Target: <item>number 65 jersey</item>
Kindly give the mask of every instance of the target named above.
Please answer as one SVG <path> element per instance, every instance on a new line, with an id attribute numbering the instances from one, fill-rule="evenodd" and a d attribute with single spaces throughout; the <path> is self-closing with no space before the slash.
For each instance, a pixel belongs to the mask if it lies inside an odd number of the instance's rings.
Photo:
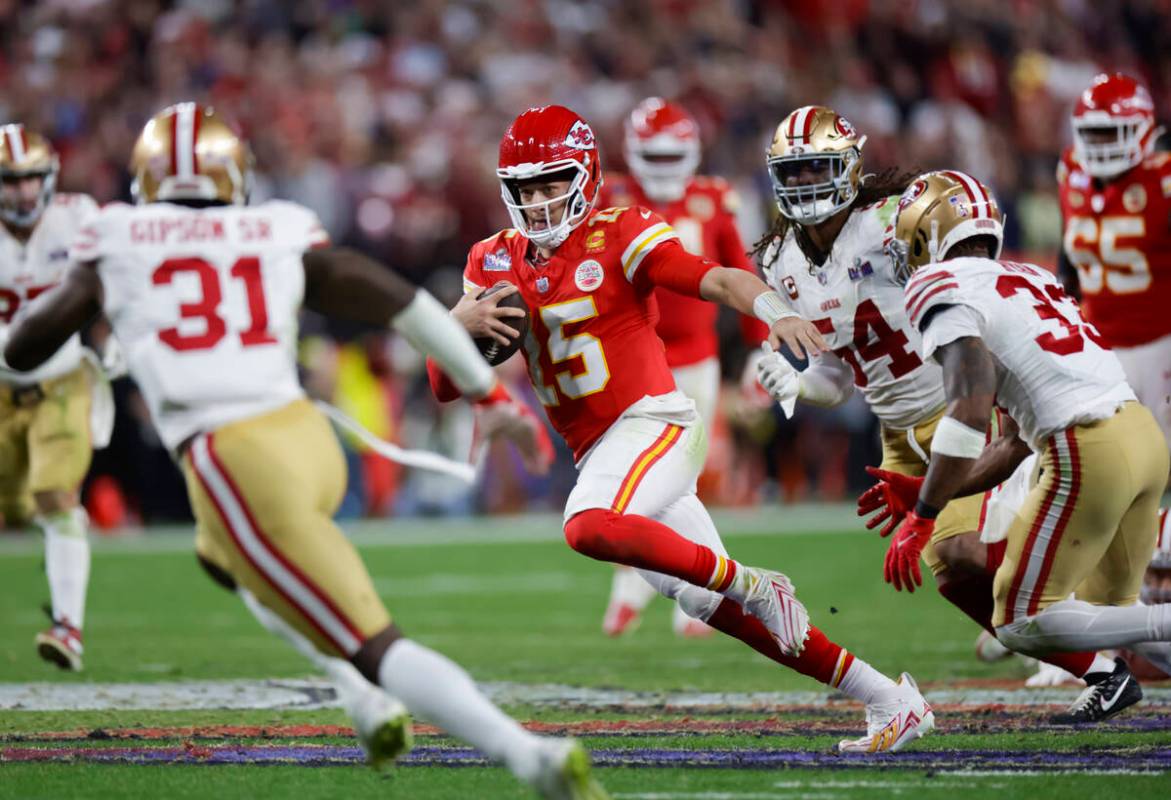
<path id="1" fill-rule="evenodd" d="M 298 314 L 304 290 L 303 252 L 311 247 L 328 245 L 328 236 L 312 211 L 290 202 L 270 201 L 254 207 L 233 206 L 194 208 L 168 203 L 107 205 L 85 225 L 71 251 L 74 261 L 94 262 L 103 286 L 105 312 L 124 351 L 131 374 L 141 390 L 165 445 L 172 450 L 193 434 L 278 408 L 304 395 L 297 379 L 295 356 Z"/>
<path id="2" fill-rule="evenodd" d="M 1069 427 L 1111 417 L 1122 403 L 1136 400 L 1116 356 L 1103 346 L 1099 332 L 1081 316 L 1078 306 L 1049 272 L 1031 265 L 965 256 L 918 269 L 906 286 L 906 303 L 911 322 L 923 331 L 925 357 L 930 357 L 937 348 L 966 336 L 979 337 L 996 360 L 997 380 L 996 400 L 1020 426 L 1022 438 L 1038 450 L 1049 436 Z"/>
<path id="3" fill-rule="evenodd" d="M 921 335 L 908 323 L 901 286 L 895 281 L 889 259 L 884 250 L 884 235 L 896 209 L 898 197 L 889 197 L 880 202 L 854 210 L 841 229 L 824 264 L 813 268 L 790 232 L 776 253 L 773 246 L 765 255 L 764 278 L 798 314 L 815 324 L 836 356 L 853 371 L 853 381 L 884 426 L 896 429 L 911 429 L 945 405 L 940 366 L 921 357 Z"/>

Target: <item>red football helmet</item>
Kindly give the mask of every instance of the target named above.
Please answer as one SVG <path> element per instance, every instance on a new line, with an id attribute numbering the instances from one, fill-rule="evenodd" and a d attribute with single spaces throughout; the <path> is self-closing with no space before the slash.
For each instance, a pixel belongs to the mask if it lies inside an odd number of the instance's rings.
<path id="1" fill-rule="evenodd" d="M 1154 106 L 1148 90 L 1135 79 L 1120 73 L 1098 75 L 1091 86 L 1083 92 L 1073 111 L 1072 124 L 1075 156 L 1087 173 L 1097 178 L 1110 179 L 1138 165 L 1151 152 L 1156 136 Z"/>
<path id="2" fill-rule="evenodd" d="M 682 197 L 689 179 L 695 174 L 700 162 L 701 148 L 698 124 L 683 107 L 655 96 L 642 101 L 631 113 L 625 124 L 624 155 L 629 168 L 648 197 L 659 202 L 671 202 Z"/>
<path id="3" fill-rule="evenodd" d="M 497 173 L 502 185 L 502 196 L 514 226 L 538 246 L 552 248 L 558 247 L 584 219 L 593 207 L 602 181 L 598 145 L 592 129 L 579 115 L 566 107 L 553 105 L 528 109 L 515 119 L 501 140 Z M 522 203 L 519 188 L 521 183 L 553 176 L 571 181 L 567 194 L 538 202 Z M 563 201 L 564 207 L 560 221 L 552 220 L 551 207 Z M 529 218 L 535 211 L 537 219 Z"/>

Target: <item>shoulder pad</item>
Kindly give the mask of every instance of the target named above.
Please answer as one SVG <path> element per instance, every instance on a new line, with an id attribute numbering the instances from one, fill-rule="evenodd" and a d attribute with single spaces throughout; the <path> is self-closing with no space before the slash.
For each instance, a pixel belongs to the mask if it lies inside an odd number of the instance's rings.
<path id="1" fill-rule="evenodd" d="M 959 296 L 959 283 L 954 272 L 948 268 L 948 264 L 944 262 L 917 270 L 912 276 L 905 289 L 905 301 L 907 314 L 912 326 L 918 329 L 927 310 L 938 305 L 954 304 Z"/>

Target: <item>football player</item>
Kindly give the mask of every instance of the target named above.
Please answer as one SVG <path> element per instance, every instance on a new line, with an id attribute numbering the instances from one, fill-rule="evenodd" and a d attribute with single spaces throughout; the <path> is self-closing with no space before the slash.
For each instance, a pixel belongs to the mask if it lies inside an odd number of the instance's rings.
<path id="1" fill-rule="evenodd" d="M 783 342 L 797 353 L 819 352 L 823 340 L 812 326 L 784 308 L 776 294 L 751 272 L 722 266 L 684 250 L 675 231 L 652 210 L 640 207 L 595 208 L 601 175 L 600 153 L 591 127 L 569 108 L 548 106 L 526 110 L 512 122 L 501 141 L 497 174 L 513 226 L 473 246 L 464 273 L 467 292 L 451 313 L 472 333 L 510 344 L 518 334 L 507 322 L 525 311 L 497 305 L 506 292 L 519 292 L 532 317 L 523 351 L 535 391 L 553 425 L 573 449 L 579 475 L 564 512 L 564 532 L 570 547 L 589 557 L 634 567 L 664 595 L 676 601 L 688 614 L 745 643 L 779 663 L 834 687 L 866 704 L 868 727 L 865 736 L 838 745 L 845 752 L 897 751 L 934 727 L 933 712 L 906 673 L 895 683 L 830 640 L 810 622 L 788 579 L 779 573 L 742 565 L 730 558 L 694 488 L 706 456 L 706 435 L 694 402 L 677 390 L 655 327 L 653 293 L 658 286 L 727 305 L 764 321 L 774 345 Z M 432 385 L 440 399 L 452 399 L 459 393 L 432 364 Z M 512 286 L 480 298 L 483 290 L 504 280 Z"/>
<path id="2" fill-rule="evenodd" d="M 80 335 L 73 335 L 38 368 L 23 373 L 9 368 L 0 358 L 0 521 L 11 526 L 35 521 L 44 532 L 46 569 L 51 597 L 51 627 L 34 637 L 39 656 L 63 669 L 78 671 L 83 667 L 82 631 L 90 563 L 86 514 L 79 504 L 79 488 L 91 462 L 91 377 L 85 365 Z M 68 248 L 96 204 L 88 195 L 55 192 L 59 160 L 48 139 L 18 123 L 0 126 L 0 343 L 5 337 L 14 315 L 31 300 L 59 282 L 68 264 Z"/>
<path id="3" fill-rule="evenodd" d="M 637 105 L 625 122 L 624 155 L 631 175 L 607 174 L 599 193 L 598 208 L 639 206 L 653 210 L 671 226 L 685 249 L 728 266 L 755 272 L 736 227 L 735 214 L 739 203 L 736 193 L 724 179 L 696 174 L 701 156 L 698 124 L 681 105 L 651 96 Z M 653 292 L 660 313 L 655 330 L 665 346 L 667 361 L 678 389 L 695 402 L 707 430 L 712 430 L 720 386 L 719 342 L 716 326 L 719 306 L 658 286 Z M 610 597 L 603 621 L 603 632 L 615 637 L 636 628 L 643 610 L 657 592 L 630 567 L 616 567 Z M 686 615 L 676 604 L 671 623 L 676 635 L 691 637 L 711 635 L 711 627 Z M 741 331 L 754 356 L 766 332 L 760 321 L 740 314 Z M 754 382 L 754 362 L 747 365 L 749 378 Z"/>
<path id="4" fill-rule="evenodd" d="M 1117 356 L 1138 399 L 1151 410 L 1171 448 L 1171 316 L 1166 313 L 1171 296 L 1171 154 L 1154 150 L 1161 129 L 1156 126 L 1152 100 L 1146 88 L 1132 77 L 1117 73 L 1098 75 L 1080 97 L 1071 116 L 1073 144 L 1062 156 L 1057 173 L 1064 230 L 1058 269 L 1068 289 L 1080 300 L 1083 312 Z"/>
<path id="5" fill-rule="evenodd" d="M 901 193 L 913 176 L 863 179 L 863 150 L 866 140 L 848 120 L 827 107 L 807 106 L 793 111 L 779 125 L 765 158 L 780 215 L 763 257 L 765 277 L 793 310 L 814 322 L 833 350 L 815 355 L 800 373 L 780 353 L 772 353 L 758 363 L 760 382 L 788 414 L 798 399 L 817 406 L 834 406 L 846 401 L 856 385 L 881 424 L 882 465 L 870 473 L 886 480 L 860 498 L 860 514 L 872 512 L 889 483 L 926 473 L 935 432 L 944 412 L 944 388 L 940 366 L 923 357 L 920 334 L 909 324 L 900 283 L 895 279 L 885 245 Z M 992 632 L 992 580 L 1003 556 L 1004 544 L 985 545 L 979 538 L 983 497 L 957 499 L 945 509 L 923 554 L 941 594 L 987 631 Z M 1111 660 L 1082 653 L 1052 655 L 1058 665 L 1081 678 L 1092 671 L 1105 674 L 1113 668 Z M 999 216 L 975 222 L 1000 235 Z M 973 178 L 950 172 L 966 185 L 977 186 Z M 872 529 L 885 521 L 882 512 L 867 523 Z M 895 526 L 889 520 L 881 533 L 888 536 Z"/>
<path id="6" fill-rule="evenodd" d="M 493 374 L 465 333 L 430 295 L 354 251 L 333 247 L 313 212 L 283 200 L 246 208 L 251 159 L 247 146 L 212 108 L 184 102 L 164 110 L 147 123 L 135 145 L 130 165 L 137 206 L 109 204 L 86 225 L 71 252 L 75 262 L 60 285 L 17 317 L 4 355 L 19 370 L 40 365 L 94 315 L 105 309 L 162 439 L 181 464 L 197 523 L 196 555 L 212 577 L 260 609 L 261 622 L 332 665 L 331 675 L 365 690 L 350 693 L 349 712 L 373 764 L 405 752 L 411 740 L 407 709 L 443 727 L 508 767 L 547 798 L 605 798 L 590 774 L 588 755 L 575 741 L 533 736 L 489 702 L 459 665 L 406 637 L 392 621 L 356 551 L 332 520 L 346 483 L 344 460 L 333 431 L 299 386 L 294 358 L 300 306 L 367 324 L 392 328 L 441 362 L 468 396 L 502 400 Z"/>
<path id="7" fill-rule="evenodd" d="M 1150 411 L 1138 403 L 1119 362 L 1051 273 L 1033 265 L 995 261 L 1000 245 L 994 226 L 975 224 L 998 216 L 989 190 L 946 173 L 932 173 L 914 182 L 900 200 L 891 247 L 897 279 L 904 282 L 908 318 L 923 337 L 923 354 L 941 364 L 948 406 L 932 441 L 932 459 L 914 507 L 901 522 L 887 553 L 884 576 L 897 587 L 921 584 L 918 560 L 942 511 L 953 498 L 982 493 L 1005 480 L 1032 451 L 1038 452 L 1042 473 L 1008 527 L 1006 555 L 995 576 L 993 624 L 998 638 L 1015 651 L 1039 656 L 1056 651 L 1111 648 L 1171 640 L 1171 607 L 1136 605 L 1145 570 L 1154 551 L 1159 502 L 1171 460 Z M 1141 691 L 1121 658 L 1108 676 L 1087 676 L 1088 686 L 1066 722 L 1106 719 L 1141 697 Z M 1020 428 L 987 444 L 986 431 L 994 403 L 1004 408 Z"/>

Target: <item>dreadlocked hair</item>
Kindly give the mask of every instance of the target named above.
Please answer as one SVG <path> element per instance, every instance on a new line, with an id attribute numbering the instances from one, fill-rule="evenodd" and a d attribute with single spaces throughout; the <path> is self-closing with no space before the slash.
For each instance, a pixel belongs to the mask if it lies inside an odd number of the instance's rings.
<path id="1" fill-rule="evenodd" d="M 891 195 L 901 195 L 919 175 L 918 171 L 901 171 L 897 167 L 885 170 L 880 173 L 864 175 L 857 194 L 850 207 L 851 211 L 877 202 Z M 773 243 L 783 244 L 790 230 L 805 253 L 814 253 L 816 249 L 806 234 L 803 226 L 795 224 L 782 214 L 777 213 L 769 230 L 753 244 L 749 256 L 762 266 L 768 266 L 764 263 L 765 257 Z"/>

